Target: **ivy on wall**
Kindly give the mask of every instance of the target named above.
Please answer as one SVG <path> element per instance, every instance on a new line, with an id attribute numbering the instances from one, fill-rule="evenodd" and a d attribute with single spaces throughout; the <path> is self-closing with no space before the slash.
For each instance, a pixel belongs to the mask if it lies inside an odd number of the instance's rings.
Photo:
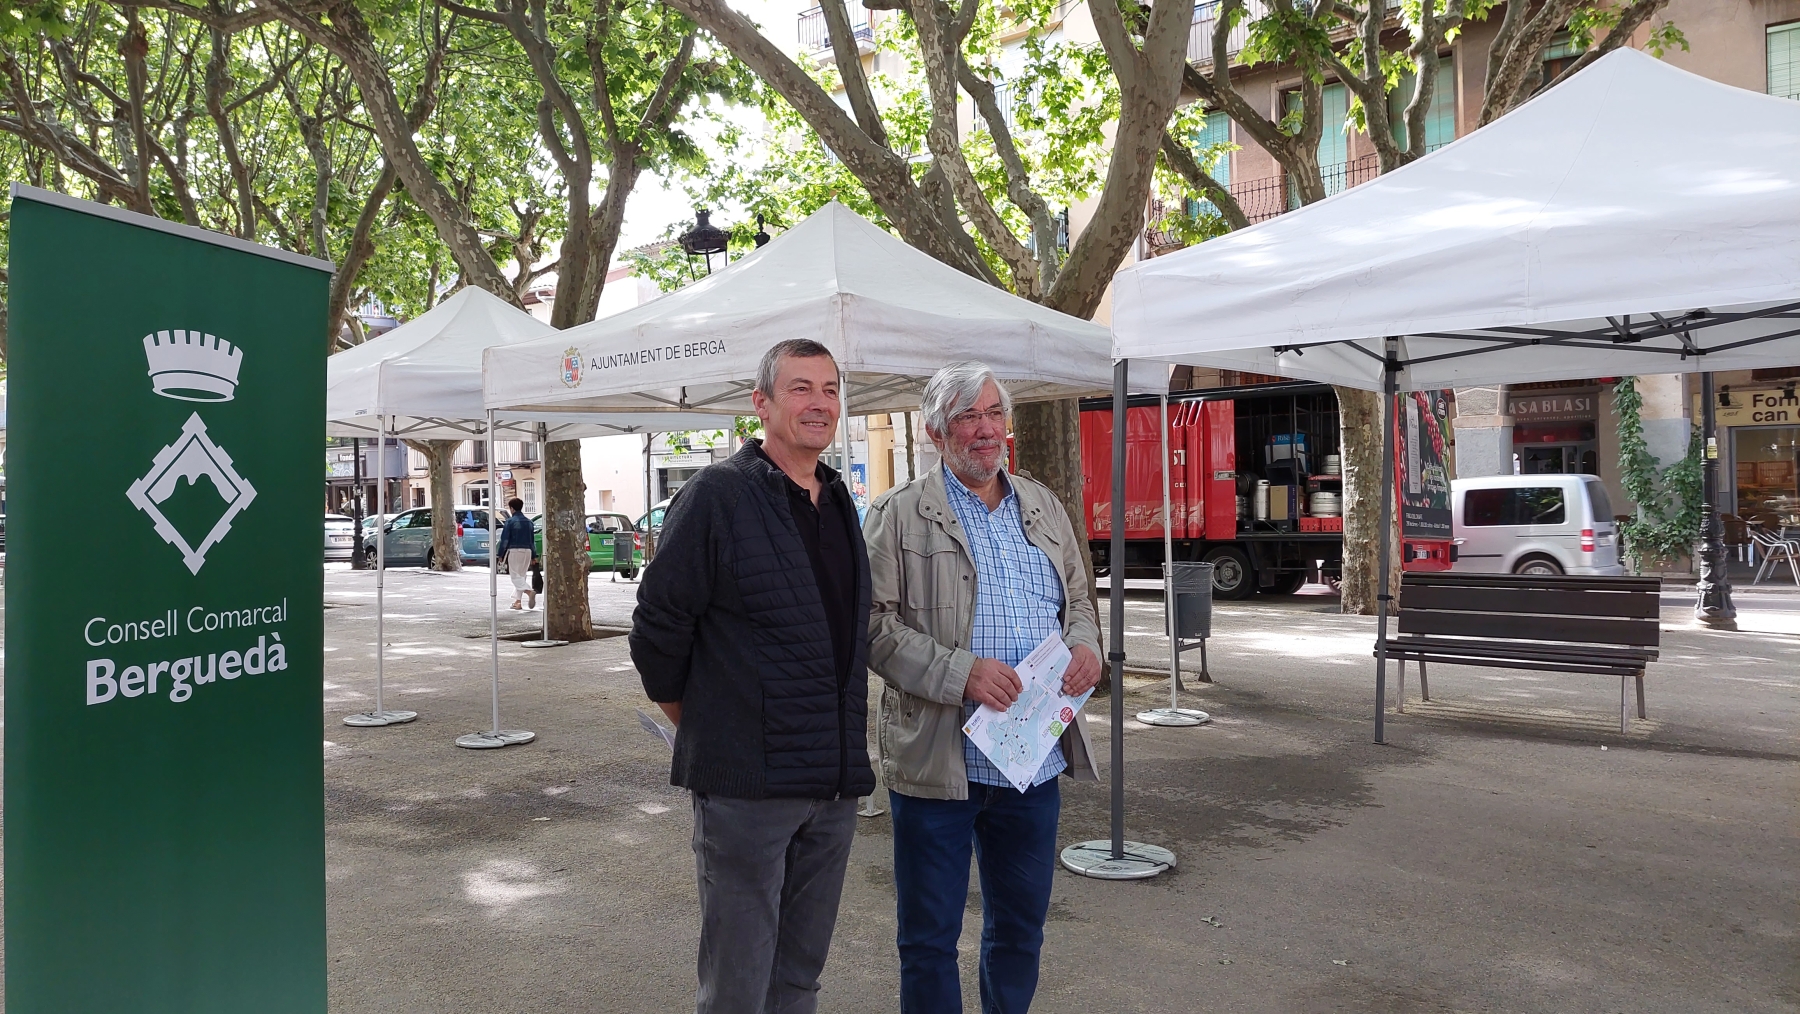
<path id="1" fill-rule="evenodd" d="M 1663 469 L 1644 439 L 1641 415 L 1643 401 L 1633 377 L 1623 377 L 1614 386 L 1614 406 L 1620 450 L 1619 461 L 1622 487 L 1638 506 L 1634 516 L 1620 525 L 1621 548 L 1639 574 L 1647 565 L 1659 569 L 1688 554 L 1699 538 L 1701 513 L 1703 436 L 1698 426 L 1693 427 L 1685 457 Z"/>

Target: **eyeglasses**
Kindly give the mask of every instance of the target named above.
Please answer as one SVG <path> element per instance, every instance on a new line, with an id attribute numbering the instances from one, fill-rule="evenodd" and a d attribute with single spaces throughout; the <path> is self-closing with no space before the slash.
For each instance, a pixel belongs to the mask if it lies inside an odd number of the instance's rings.
<path id="1" fill-rule="evenodd" d="M 997 425 L 1004 425 L 1006 413 L 1003 408 L 998 407 L 985 411 L 970 410 L 951 416 L 950 423 L 954 428 L 963 429 L 972 429 L 977 427 L 979 423 L 985 421 Z"/>

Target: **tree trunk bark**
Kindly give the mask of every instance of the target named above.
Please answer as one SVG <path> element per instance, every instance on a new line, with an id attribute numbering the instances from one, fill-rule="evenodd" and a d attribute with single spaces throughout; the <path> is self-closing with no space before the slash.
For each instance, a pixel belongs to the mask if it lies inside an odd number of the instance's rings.
<path id="1" fill-rule="evenodd" d="M 407 445 L 426 454 L 428 465 L 428 481 L 432 511 L 432 569 L 442 571 L 461 570 L 460 549 L 456 535 L 455 500 L 452 481 L 454 453 L 462 442 L 453 440 L 430 440 L 426 441 L 408 441 Z M 404 509 L 404 504 L 390 506 L 390 510 Z"/>
<path id="2" fill-rule="evenodd" d="M 1342 461 L 1344 530 L 1341 584 L 1341 611 L 1347 614 L 1373 615 L 1377 612 L 1379 584 L 1379 552 L 1382 470 L 1382 428 L 1386 419 L 1380 394 L 1356 389 L 1337 387 L 1342 431 Z M 1396 510 L 1389 543 L 1390 594 L 1398 587 L 1400 552 L 1398 514 Z"/>
<path id="3" fill-rule="evenodd" d="M 1078 541 L 1085 546 L 1087 539 L 1087 510 L 1084 500 L 1078 401 L 1069 400 L 1038 402 L 1014 406 L 1013 427 L 1018 469 L 1047 486 L 1054 492 L 1068 513 Z M 1098 613 L 1103 667 L 1106 653 L 1107 619 L 1098 602 L 1097 585 L 1091 554 L 1085 550 L 1082 554 L 1090 597 Z M 1110 687 L 1109 679 L 1102 679 L 1102 688 Z"/>
<path id="4" fill-rule="evenodd" d="M 545 495 L 545 588 L 549 638 L 573 642 L 593 639 L 588 587 L 589 560 L 583 514 L 585 487 L 582 477 L 579 440 L 548 442 L 544 447 Z"/>

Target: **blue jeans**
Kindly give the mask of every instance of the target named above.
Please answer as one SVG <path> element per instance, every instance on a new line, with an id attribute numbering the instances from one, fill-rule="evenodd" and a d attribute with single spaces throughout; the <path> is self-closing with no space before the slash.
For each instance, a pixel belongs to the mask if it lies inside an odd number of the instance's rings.
<path id="1" fill-rule="evenodd" d="M 963 1009 L 957 950 L 967 898 L 971 849 L 979 866 L 983 913 L 979 973 L 982 1014 L 1026 1014 L 1038 983 L 1040 953 L 1056 863 L 1056 839 L 1060 808 L 1058 778 L 1021 793 L 1013 788 L 970 783 L 968 800 L 939 800 L 889 793 L 894 838 L 902 1014 L 959 1014 Z"/>

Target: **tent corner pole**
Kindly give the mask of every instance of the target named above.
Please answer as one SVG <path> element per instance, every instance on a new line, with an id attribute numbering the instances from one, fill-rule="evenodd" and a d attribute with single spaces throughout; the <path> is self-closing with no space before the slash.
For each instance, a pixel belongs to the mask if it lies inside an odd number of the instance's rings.
<path id="1" fill-rule="evenodd" d="M 1395 427 L 1397 422 L 1394 401 L 1397 390 L 1400 365 L 1398 359 L 1398 338 L 1389 337 L 1386 341 L 1381 405 L 1377 417 L 1382 428 L 1382 462 L 1377 605 L 1378 625 L 1376 647 L 1377 673 L 1374 742 L 1385 745 L 1387 627 L 1391 599 L 1390 568 L 1395 491 Z"/>
<path id="2" fill-rule="evenodd" d="M 1126 519 L 1125 503 L 1127 392 L 1130 360 L 1121 358 L 1115 366 L 1112 414 L 1112 493 L 1109 555 L 1109 641 L 1107 646 L 1111 684 L 1110 719 L 1111 787 L 1110 814 L 1111 836 L 1111 857 L 1115 862 L 1124 858 L 1124 664 L 1125 529 Z"/>

